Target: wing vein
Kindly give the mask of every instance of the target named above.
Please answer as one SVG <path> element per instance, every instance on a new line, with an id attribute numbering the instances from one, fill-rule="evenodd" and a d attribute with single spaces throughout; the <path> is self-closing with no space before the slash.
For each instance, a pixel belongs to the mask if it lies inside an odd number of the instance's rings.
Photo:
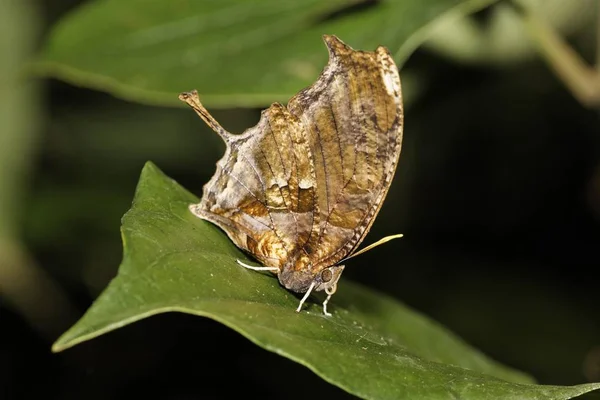
<path id="1" fill-rule="evenodd" d="M 326 159 L 322 145 L 320 131 L 316 123 L 314 128 L 316 132 L 318 140 L 321 156 L 323 163 L 323 167 L 325 178 L 325 184 L 326 206 L 328 216 L 326 219 L 324 224 L 320 226 L 319 235 L 317 238 L 317 245 L 319 244 L 326 228 L 329 218 L 329 176 L 327 173 L 327 168 Z"/>
<path id="2" fill-rule="evenodd" d="M 276 138 L 275 133 L 272 127 L 271 123 L 270 118 L 267 117 L 267 123 L 269 127 L 270 132 L 276 147 L 280 160 L 284 174 L 287 175 L 287 173 L 285 165 L 279 144 Z M 284 204 L 286 208 L 291 214 L 295 222 L 295 236 L 297 242 L 298 234 L 298 222 L 297 218 L 295 214 L 291 208 L 291 205 L 288 205 L 282 191 L 281 187 L 278 182 L 276 182 Z M 291 170 L 290 172 L 290 180 L 291 178 Z M 289 184 L 288 189 L 289 191 Z M 292 150 L 293 153 L 293 147 Z"/>
<path id="3" fill-rule="evenodd" d="M 272 227 L 273 231 L 282 244 L 286 250 L 287 251 L 289 252 L 289 249 L 287 245 L 280 235 L 274 222 L 268 203 L 267 204 L 267 208 L 268 212 L 272 225 Z M 265 160 L 266 163 L 273 176 L 275 177 L 275 175 L 271 165 L 268 160 L 262 148 L 260 148 L 260 152 Z M 282 193 L 281 188 L 277 183 L 277 186 L 284 202 L 285 204 L 285 200 Z"/>

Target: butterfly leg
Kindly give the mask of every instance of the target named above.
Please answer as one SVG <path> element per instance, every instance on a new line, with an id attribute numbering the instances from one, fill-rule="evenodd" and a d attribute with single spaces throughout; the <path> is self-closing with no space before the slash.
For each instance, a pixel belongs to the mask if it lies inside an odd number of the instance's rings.
<path id="1" fill-rule="evenodd" d="M 244 263 L 239 260 L 236 260 L 238 264 L 248 269 L 258 271 L 277 271 L 280 269 L 276 267 L 258 267 L 249 265 Z"/>
<path id="2" fill-rule="evenodd" d="M 332 314 L 327 311 L 327 305 L 329 301 L 333 295 L 336 291 L 337 287 L 337 283 L 333 286 L 325 289 L 326 294 L 327 292 L 327 297 L 323 303 L 323 309 L 324 315 L 328 316 L 332 316 Z"/>
<path id="3" fill-rule="evenodd" d="M 302 306 L 307 299 L 311 293 L 315 286 L 315 282 L 312 282 L 306 293 L 301 300 L 297 309 L 296 308 L 296 312 L 300 312 L 302 307 Z"/>

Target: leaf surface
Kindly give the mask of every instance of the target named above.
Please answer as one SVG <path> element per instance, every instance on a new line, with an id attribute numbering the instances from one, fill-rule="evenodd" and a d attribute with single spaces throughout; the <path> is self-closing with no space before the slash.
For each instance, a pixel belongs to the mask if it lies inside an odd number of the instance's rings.
<path id="1" fill-rule="evenodd" d="M 72 83 L 110 92 L 118 96 L 146 103 L 178 105 L 177 93 L 197 89 L 201 95 L 203 103 L 209 107 L 264 106 L 276 101 L 285 102 L 293 95 L 316 80 L 327 61 L 327 52 L 321 38 L 322 34 L 334 34 L 356 49 L 373 50 L 380 44 L 390 49 L 400 67 L 413 50 L 427 38 L 439 19 L 457 18 L 491 4 L 496 0 L 394 0 L 374 2 L 351 0 L 221 0 L 217 1 L 205 0 L 97 0 L 88 3 L 68 15 L 55 26 L 33 69 L 39 74 L 60 78 Z"/>
<path id="2" fill-rule="evenodd" d="M 330 303 L 333 317 L 322 315 L 319 298 L 308 301 L 302 314 L 294 312 L 299 298 L 282 288 L 274 276 L 244 269 L 236 263 L 236 258 L 252 264 L 218 228 L 193 216 L 187 207 L 198 199 L 162 173 L 154 164 L 148 163 L 143 170 L 132 207 L 123 218 L 124 257 L 118 274 L 82 318 L 54 344 L 53 351 L 59 351 L 146 317 L 164 312 L 177 311 L 211 318 L 228 326 L 263 348 L 289 358 L 309 368 L 327 381 L 357 396 L 371 399 L 566 399 L 600 388 L 600 383 L 568 387 L 535 385 L 528 376 L 497 363 L 465 343 L 443 327 L 396 301 L 342 278 L 338 291 Z"/>

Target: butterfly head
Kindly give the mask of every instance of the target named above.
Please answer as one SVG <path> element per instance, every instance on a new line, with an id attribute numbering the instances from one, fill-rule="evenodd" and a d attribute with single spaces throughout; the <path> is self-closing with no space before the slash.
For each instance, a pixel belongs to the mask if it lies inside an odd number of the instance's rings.
<path id="1" fill-rule="evenodd" d="M 315 289 L 317 291 L 325 290 L 328 294 L 335 292 L 338 281 L 344 269 L 344 265 L 335 265 L 323 269 L 320 273 L 315 279 L 316 284 Z"/>
<path id="2" fill-rule="evenodd" d="M 307 256 L 300 256 L 285 263 L 281 271 L 278 275 L 280 283 L 288 289 L 298 293 L 304 293 L 313 285 L 314 290 L 319 291 L 326 290 L 328 293 L 334 291 L 338 281 L 344 269 L 344 265 L 335 265 L 323 268 L 316 267 L 312 264 Z"/>

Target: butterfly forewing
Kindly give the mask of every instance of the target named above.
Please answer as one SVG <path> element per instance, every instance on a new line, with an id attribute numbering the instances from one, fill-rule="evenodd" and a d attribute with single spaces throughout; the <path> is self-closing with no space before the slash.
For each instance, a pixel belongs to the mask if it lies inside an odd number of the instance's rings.
<path id="1" fill-rule="evenodd" d="M 312 263 L 322 268 L 333 265 L 348 255 L 360 244 L 373 222 L 391 183 L 400 153 L 402 137 L 403 113 L 398 71 L 389 53 L 382 46 L 374 52 L 355 51 L 331 35 L 325 39 L 331 56 L 330 60 L 318 81 L 291 99 L 287 107 L 303 122 L 309 135 L 310 147 L 315 168 L 317 185 L 316 190 L 319 209 L 318 235 L 312 235 L 305 246 L 311 255 Z"/>

